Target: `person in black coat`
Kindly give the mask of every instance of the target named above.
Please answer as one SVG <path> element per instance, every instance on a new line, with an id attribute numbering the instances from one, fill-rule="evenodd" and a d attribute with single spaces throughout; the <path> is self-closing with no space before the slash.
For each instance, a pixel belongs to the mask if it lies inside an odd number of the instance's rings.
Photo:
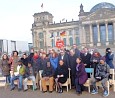
<path id="1" fill-rule="evenodd" d="M 62 84 L 66 82 L 68 77 L 69 71 L 68 73 L 68 68 L 65 64 L 64 66 L 64 62 L 65 61 L 61 60 L 59 61 L 59 65 L 56 69 L 54 77 L 55 79 L 56 84 L 58 88 L 58 93 L 63 93 Z"/>
<path id="2" fill-rule="evenodd" d="M 81 57 L 80 56 L 80 52 L 79 49 L 78 49 L 76 44 L 74 44 L 73 47 L 74 50 L 77 58 Z"/>
<path id="3" fill-rule="evenodd" d="M 75 86 L 75 78 L 76 70 L 76 66 L 77 62 L 76 64 L 77 55 L 76 55 L 74 50 L 72 48 L 70 51 L 69 61 L 70 63 L 71 75 L 71 81 L 72 85 L 71 83 L 72 87 L 73 89 Z"/>
<path id="4" fill-rule="evenodd" d="M 81 58 L 86 68 L 90 68 L 90 64 L 91 54 L 89 53 L 87 48 L 85 46 L 84 51 L 84 53 L 82 53 Z"/>
<path id="5" fill-rule="evenodd" d="M 84 51 L 81 56 L 81 58 L 84 64 L 85 68 L 90 68 L 91 62 L 90 63 L 91 55 L 88 51 L 88 48 L 85 47 L 83 51 Z M 88 77 L 90 77 L 90 74 L 88 72 Z"/>
<path id="6" fill-rule="evenodd" d="M 58 61 L 59 61 L 62 60 L 64 61 L 64 65 L 66 65 L 69 69 L 69 55 L 63 50 L 61 50 L 59 56 L 58 57 Z M 59 66 L 59 62 L 58 62 L 58 66 Z"/>
<path id="7" fill-rule="evenodd" d="M 28 65 L 28 61 L 29 61 L 26 53 L 24 53 L 22 58 L 21 59 L 23 64 L 27 67 Z"/>

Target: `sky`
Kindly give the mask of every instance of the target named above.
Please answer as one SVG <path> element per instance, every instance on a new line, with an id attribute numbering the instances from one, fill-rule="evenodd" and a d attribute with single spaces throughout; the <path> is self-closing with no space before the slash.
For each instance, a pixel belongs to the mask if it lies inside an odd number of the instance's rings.
<path id="1" fill-rule="evenodd" d="M 80 8 L 79 7 L 81 3 L 82 3 L 84 7 L 84 11 L 89 12 L 92 7 L 101 2 L 107 2 L 111 3 L 115 5 L 115 0 L 0 0 L 0 39 L 4 39 L 20 41 L 25 41 L 32 42 L 32 34 L 31 30 L 33 21 L 34 23 L 34 19 L 33 17 L 34 13 L 36 13 L 46 11 L 50 12 L 54 17 L 53 21 L 54 21 L 57 23 L 64 18 L 68 20 L 69 21 L 73 20 L 71 19 L 77 20 L 79 19 L 78 16 Z M 43 2 L 43 8 L 42 10 L 41 5 Z"/>

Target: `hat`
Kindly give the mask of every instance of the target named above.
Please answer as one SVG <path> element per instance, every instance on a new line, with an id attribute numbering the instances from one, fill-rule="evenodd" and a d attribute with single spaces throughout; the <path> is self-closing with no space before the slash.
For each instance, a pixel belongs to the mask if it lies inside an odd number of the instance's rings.
<path id="1" fill-rule="evenodd" d="M 110 51 L 111 49 L 110 48 L 106 48 L 106 52 Z"/>
<path id="2" fill-rule="evenodd" d="M 102 57 L 99 59 L 105 61 L 105 57 Z"/>

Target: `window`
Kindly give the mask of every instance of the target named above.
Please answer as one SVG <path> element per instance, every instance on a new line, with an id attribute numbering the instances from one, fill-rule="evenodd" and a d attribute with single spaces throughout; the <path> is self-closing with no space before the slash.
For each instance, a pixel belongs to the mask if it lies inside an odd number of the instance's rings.
<path id="1" fill-rule="evenodd" d="M 66 47 L 66 38 L 63 38 L 64 44 Z"/>
<path id="2" fill-rule="evenodd" d="M 113 33 L 113 24 L 111 23 L 112 24 L 108 24 L 108 40 L 110 44 L 113 44 L 114 37 L 112 36 L 114 36 Z"/>
<path id="3" fill-rule="evenodd" d="M 106 28 L 104 24 L 102 25 L 100 25 L 100 41 L 102 45 L 105 45 L 106 43 L 105 44 L 106 40 Z"/>
<path id="4" fill-rule="evenodd" d="M 98 30 L 96 25 L 94 25 L 93 28 L 93 41 L 94 45 L 97 45 L 98 39 Z"/>
<path id="5" fill-rule="evenodd" d="M 44 47 L 44 41 L 42 39 L 40 42 L 40 49 L 43 49 Z"/>
<path id="6" fill-rule="evenodd" d="M 72 30 L 69 30 L 69 35 L 72 35 Z"/>
<path id="7" fill-rule="evenodd" d="M 76 37 L 76 45 L 80 45 L 80 41 L 79 37 Z"/>
<path id="8" fill-rule="evenodd" d="M 73 44 L 73 38 L 71 37 L 69 38 L 70 46 L 74 45 Z"/>
<path id="9" fill-rule="evenodd" d="M 43 33 L 39 33 L 39 37 L 40 39 L 44 38 Z"/>
<path id="10" fill-rule="evenodd" d="M 79 35 L 79 31 L 77 29 L 76 31 L 76 35 Z"/>
<path id="11" fill-rule="evenodd" d="M 53 39 L 51 40 L 52 44 L 52 47 L 55 47 L 55 40 Z"/>
<path id="12" fill-rule="evenodd" d="M 59 37 L 60 33 L 58 31 L 57 33 L 57 37 Z"/>

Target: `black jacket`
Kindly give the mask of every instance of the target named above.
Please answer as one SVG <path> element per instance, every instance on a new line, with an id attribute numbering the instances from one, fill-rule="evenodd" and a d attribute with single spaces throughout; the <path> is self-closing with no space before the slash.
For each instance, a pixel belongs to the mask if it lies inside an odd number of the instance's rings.
<path id="1" fill-rule="evenodd" d="M 65 52 L 63 59 L 60 57 L 62 57 L 60 53 L 58 57 L 58 61 L 63 60 L 64 61 L 64 65 L 65 65 L 69 68 L 70 67 L 69 64 L 69 55 L 66 53 Z M 59 67 L 59 62 L 58 65 Z"/>
<path id="2" fill-rule="evenodd" d="M 82 61 L 84 64 L 88 64 L 84 67 L 89 68 L 90 67 L 90 63 L 91 55 L 90 53 L 87 53 L 86 57 L 85 54 L 83 54 L 81 55 Z"/>
<path id="3" fill-rule="evenodd" d="M 69 56 L 70 67 L 72 75 L 75 75 L 76 71 L 76 65 L 77 65 L 76 61 L 77 57 L 75 53 L 73 56 Z"/>
<path id="4" fill-rule="evenodd" d="M 52 66 L 48 67 L 46 67 L 48 66 L 44 67 L 42 75 L 42 77 L 53 77 L 54 75 L 54 68 Z"/>

